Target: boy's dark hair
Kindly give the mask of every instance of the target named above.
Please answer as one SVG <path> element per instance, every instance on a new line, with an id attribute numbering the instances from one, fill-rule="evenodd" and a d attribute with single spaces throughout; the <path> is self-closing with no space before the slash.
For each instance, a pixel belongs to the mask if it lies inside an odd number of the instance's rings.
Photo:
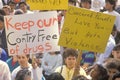
<path id="1" fill-rule="evenodd" d="M 49 80 L 65 80 L 61 74 L 57 72 L 53 73 L 50 75 L 49 76 Z"/>
<path id="2" fill-rule="evenodd" d="M 26 2 L 22 1 L 24 2 L 20 2 L 18 5 L 19 7 L 22 3 L 23 4 L 27 6 Z"/>
<path id="3" fill-rule="evenodd" d="M 91 4 L 91 0 L 81 0 L 81 4 L 83 2 L 89 2 L 87 3 Z"/>
<path id="4" fill-rule="evenodd" d="M 31 72 L 27 69 L 23 69 L 19 71 L 18 70 L 17 76 L 16 74 L 15 80 L 24 80 L 25 77 L 30 76 L 31 78 Z"/>
<path id="5" fill-rule="evenodd" d="M 115 80 L 116 78 L 120 78 L 120 72 L 118 73 L 117 73 L 114 75 L 113 76 L 112 80 Z"/>
<path id="6" fill-rule="evenodd" d="M 64 51 L 62 57 L 63 55 L 63 64 L 65 64 L 65 59 L 70 56 L 76 57 L 76 59 L 78 55 L 76 50 L 71 48 L 66 48 Z"/>
<path id="7" fill-rule="evenodd" d="M 67 48 L 67 50 L 66 48 L 63 54 L 63 58 L 65 59 L 70 56 L 75 56 L 77 59 L 78 53 L 77 55 L 77 50 L 71 48 Z"/>
<path id="8" fill-rule="evenodd" d="M 116 4 L 116 0 L 105 0 L 105 2 L 109 2 L 112 6 L 113 4 L 113 10 L 115 10 Z"/>

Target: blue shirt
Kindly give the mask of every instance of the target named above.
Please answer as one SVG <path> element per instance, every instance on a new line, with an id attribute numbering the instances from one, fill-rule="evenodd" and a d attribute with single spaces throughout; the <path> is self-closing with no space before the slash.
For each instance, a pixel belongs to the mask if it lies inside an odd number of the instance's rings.
<path id="1" fill-rule="evenodd" d="M 10 71 L 11 72 L 20 65 L 19 64 L 17 61 L 13 66 L 12 63 L 12 58 L 10 58 L 5 62 L 8 64 Z"/>
<path id="2" fill-rule="evenodd" d="M 1 48 L 2 50 L 2 52 L 0 54 L 0 60 L 4 61 L 5 62 L 8 58 L 8 56 L 5 50 Z"/>

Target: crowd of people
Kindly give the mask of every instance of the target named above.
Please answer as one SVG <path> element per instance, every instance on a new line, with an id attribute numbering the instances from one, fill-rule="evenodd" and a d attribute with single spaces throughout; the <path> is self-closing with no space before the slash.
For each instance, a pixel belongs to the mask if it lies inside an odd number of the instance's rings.
<path id="1" fill-rule="evenodd" d="M 119 0 L 103 0 L 105 1 L 105 5 L 99 8 L 99 11 L 97 8 L 97 12 L 101 12 L 105 14 L 108 14 L 116 16 L 115 22 L 114 23 L 113 28 L 109 37 L 104 53 L 98 53 L 91 50 L 92 51 L 83 50 L 82 53 L 81 60 L 79 61 L 80 65 L 76 67 L 77 61 L 77 59 L 79 52 L 77 49 L 74 49 L 66 47 L 60 47 L 60 51 L 56 51 L 44 53 L 37 53 L 31 56 L 30 54 L 25 55 L 27 54 L 22 53 L 18 55 L 14 55 L 10 56 L 8 55 L 8 51 L 6 39 L 6 35 L 4 21 L 4 16 L 15 15 L 29 14 L 33 14 L 36 12 L 44 12 L 43 10 L 31 11 L 30 9 L 30 5 L 25 2 L 27 1 L 23 0 L 2 0 L 3 6 L 0 10 L 0 80 L 120 80 L 120 4 L 116 5 L 118 1 Z M 100 3 L 101 0 L 68 0 L 69 5 L 75 6 L 76 7 L 88 9 L 94 11 L 96 10 L 92 9 L 92 4 L 94 1 L 98 1 Z M 67 10 L 57 10 L 58 14 L 58 26 L 59 34 L 61 33 L 64 22 L 65 17 Z M 73 76 L 73 75 L 75 71 L 78 71 L 78 74 Z"/>

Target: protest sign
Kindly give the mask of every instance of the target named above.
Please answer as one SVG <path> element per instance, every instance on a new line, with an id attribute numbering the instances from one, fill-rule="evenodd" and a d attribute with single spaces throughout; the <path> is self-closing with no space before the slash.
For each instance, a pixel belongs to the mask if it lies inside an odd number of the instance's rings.
<path id="1" fill-rule="evenodd" d="M 59 42 L 58 44 L 65 47 L 75 48 L 76 49 L 92 51 L 97 52 L 104 52 L 106 45 L 108 41 L 108 39 L 112 30 L 115 19 L 115 16 L 110 15 L 101 13 L 100 12 L 96 12 L 85 9 L 75 7 L 71 6 L 69 6 L 69 7 L 66 14 L 65 19 L 65 20 L 60 37 Z"/>
<path id="2" fill-rule="evenodd" d="M 68 7 L 68 0 L 27 0 L 27 3 L 31 6 L 30 9 L 33 10 L 61 10 L 69 8 Z"/>
<path id="3" fill-rule="evenodd" d="M 51 11 L 49 12 L 45 12 L 30 14 L 17 15 L 11 16 L 6 16 L 4 17 L 5 25 L 6 34 L 8 49 L 9 54 L 11 55 L 25 53 L 25 54 L 34 53 L 41 53 L 53 51 L 59 51 L 59 46 L 57 46 L 59 36 L 58 29 L 58 25 L 57 12 L 55 11 Z"/>

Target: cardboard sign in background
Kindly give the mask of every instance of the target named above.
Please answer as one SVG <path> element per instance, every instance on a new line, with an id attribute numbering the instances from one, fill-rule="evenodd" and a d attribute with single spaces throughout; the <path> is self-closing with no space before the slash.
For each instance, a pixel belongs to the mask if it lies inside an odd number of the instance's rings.
<path id="1" fill-rule="evenodd" d="M 30 14 L 17 15 L 11 16 L 5 16 L 4 21 L 5 19 L 5 27 L 7 40 L 8 50 L 9 54 L 11 55 L 25 53 L 25 54 L 36 53 L 41 53 L 53 51 L 59 51 L 60 48 L 57 45 L 59 37 L 58 30 L 58 25 L 57 12 L 55 11 L 51 11 L 49 12 L 45 12 Z"/>
<path id="2" fill-rule="evenodd" d="M 65 17 L 65 20 L 60 37 L 59 42 L 58 44 L 65 47 L 75 48 L 76 49 L 92 51 L 97 52 L 104 52 L 106 45 L 108 41 L 108 39 L 112 30 L 115 19 L 115 16 L 113 16 L 101 13 L 88 10 L 75 7 L 69 6 L 68 10 Z"/>
<path id="3" fill-rule="evenodd" d="M 65 11 L 68 7 L 68 0 L 27 0 L 27 2 L 30 6 L 30 9 L 33 10 L 61 10 L 65 9 Z"/>

